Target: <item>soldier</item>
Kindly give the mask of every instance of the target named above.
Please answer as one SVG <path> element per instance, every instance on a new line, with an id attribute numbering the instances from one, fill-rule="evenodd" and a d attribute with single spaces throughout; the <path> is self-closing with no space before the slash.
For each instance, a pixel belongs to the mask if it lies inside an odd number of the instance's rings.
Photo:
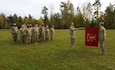
<path id="1" fill-rule="evenodd" d="M 54 25 L 52 25 L 52 27 L 50 29 L 50 37 L 52 41 L 54 38 Z"/>
<path id="2" fill-rule="evenodd" d="M 49 28 L 47 24 L 46 27 L 45 33 L 46 41 L 50 40 L 49 39 L 50 33 L 49 32 Z"/>
<path id="3" fill-rule="evenodd" d="M 29 23 L 27 26 L 26 35 L 26 43 L 28 46 L 31 42 L 31 39 L 32 33 Z"/>
<path id="4" fill-rule="evenodd" d="M 41 29 L 41 41 L 44 41 L 45 37 L 45 29 L 44 24 L 42 24 Z"/>
<path id="5" fill-rule="evenodd" d="M 23 28 L 24 28 L 22 24 L 20 30 L 20 36 L 22 44 L 24 41 L 24 37 L 23 39 L 24 35 L 23 32 Z"/>
<path id="6" fill-rule="evenodd" d="M 27 31 L 27 27 L 26 24 L 23 24 L 20 29 L 20 33 L 21 41 L 22 43 L 26 43 L 27 33 L 26 35 Z"/>
<path id="7" fill-rule="evenodd" d="M 43 26 L 39 25 L 39 40 L 41 43 L 42 39 L 42 27 Z"/>
<path id="8" fill-rule="evenodd" d="M 29 31 L 31 31 L 30 39 L 31 39 L 30 43 L 32 43 L 33 32 L 32 34 L 33 28 L 31 23 L 29 26 Z"/>
<path id="9" fill-rule="evenodd" d="M 18 32 L 18 28 L 15 23 L 14 23 L 12 27 L 11 26 L 11 31 L 14 43 L 15 42 L 17 42 Z"/>
<path id="10" fill-rule="evenodd" d="M 100 31 L 99 29 L 99 34 L 100 46 L 102 53 L 102 55 L 104 55 L 106 50 L 105 45 L 104 47 L 104 43 L 106 36 L 106 30 L 104 26 L 104 22 L 100 22 L 99 25 Z"/>
<path id="11" fill-rule="evenodd" d="M 75 32 L 76 28 L 74 27 L 74 23 L 72 21 L 70 24 L 70 35 L 71 43 L 71 47 L 73 47 L 75 40 Z"/>
<path id="12" fill-rule="evenodd" d="M 34 41 L 34 43 L 38 42 L 39 36 L 39 29 L 38 24 L 35 24 L 33 31 Z"/>

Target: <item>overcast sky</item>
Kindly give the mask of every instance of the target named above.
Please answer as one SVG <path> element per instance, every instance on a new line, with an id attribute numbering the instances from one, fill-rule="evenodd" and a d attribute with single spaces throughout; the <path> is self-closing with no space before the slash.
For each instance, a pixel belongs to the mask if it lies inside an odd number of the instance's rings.
<path id="1" fill-rule="evenodd" d="M 49 10 L 50 13 L 51 9 L 51 5 L 53 8 L 53 12 L 59 12 L 59 7 L 61 6 L 59 6 L 62 1 L 65 2 L 67 2 L 67 0 L 0 0 L 0 13 L 4 13 L 7 17 L 8 16 L 11 14 L 12 15 L 16 13 L 18 16 L 23 16 L 21 17 L 28 16 L 30 13 L 31 16 L 35 18 L 40 18 L 38 17 L 42 16 L 41 12 L 43 8 L 43 6 L 46 6 Z M 70 0 L 71 3 L 72 1 L 72 5 L 73 3 L 75 10 L 77 6 L 78 8 L 78 6 L 81 7 L 87 2 L 89 2 L 93 4 L 95 1 L 96 0 Z M 102 5 L 101 10 L 104 11 L 105 9 L 109 4 L 110 3 L 114 4 L 115 2 L 115 0 L 100 0 Z"/>

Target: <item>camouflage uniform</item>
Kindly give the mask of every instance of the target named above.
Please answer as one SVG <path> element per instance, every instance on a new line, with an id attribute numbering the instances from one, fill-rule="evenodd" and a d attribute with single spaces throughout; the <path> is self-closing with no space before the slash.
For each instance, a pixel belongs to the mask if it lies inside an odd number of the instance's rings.
<path id="1" fill-rule="evenodd" d="M 42 39 L 42 27 L 43 26 L 39 25 L 39 40 L 41 43 Z"/>
<path id="2" fill-rule="evenodd" d="M 26 30 L 26 43 L 29 44 L 31 43 L 31 38 L 32 34 L 31 27 L 29 25 L 28 28 Z"/>
<path id="3" fill-rule="evenodd" d="M 33 28 L 31 24 L 30 24 L 29 28 L 30 34 L 30 43 L 32 43 L 32 39 L 33 33 L 32 32 Z"/>
<path id="4" fill-rule="evenodd" d="M 75 33 L 76 27 L 75 29 L 74 24 L 75 23 L 71 22 L 70 31 L 70 35 L 71 43 L 71 47 L 72 47 L 75 41 Z"/>
<path id="5" fill-rule="evenodd" d="M 17 41 L 18 33 L 18 28 L 15 23 L 14 23 L 12 27 L 11 26 L 11 31 L 14 43 L 15 42 Z"/>
<path id="6" fill-rule="evenodd" d="M 45 33 L 46 41 L 50 40 L 49 39 L 50 33 L 49 32 L 49 28 L 47 24 L 46 27 Z"/>
<path id="7" fill-rule="evenodd" d="M 33 43 L 38 42 L 39 38 L 39 28 L 37 24 L 36 24 L 33 30 L 34 41 L 35 42 Z"/>
<path id="8" fill-rule="evenodd" d="M 20 29 L 20 33 L 21 41 L 22 43 L 26 43 L 27 33 L 26 35 L 27 31 L 27 27 L 26 24 L 23 24 L 21 28 Z"/>
<path id="9" fill-rule="evenodd" d="M 100 22 L 99 27 L 100 25 L 99 35 L 100 45 L 101 51 L 102 49 L 102 54 L 105 54 L 105 50 L 106 50 L 104 46 L 104 43 L 106 35 L 106 29 L 104 27 L 104 23 L 102 22 Z"/>
<path id="10" fill-rule="evenodd" d="M 54 25 L 52 25 L 52 27 L 50 29 L 50 37 L 52 41 L 54 38 Z"/>
<path id="11" fill-rule="evenodd" d="M 21 42 L 24 43 L 24 39 L 23 36 L 24 38 L 23 26 L 24 25 L 21 25 L 20 32 L 20 34 Z"/>

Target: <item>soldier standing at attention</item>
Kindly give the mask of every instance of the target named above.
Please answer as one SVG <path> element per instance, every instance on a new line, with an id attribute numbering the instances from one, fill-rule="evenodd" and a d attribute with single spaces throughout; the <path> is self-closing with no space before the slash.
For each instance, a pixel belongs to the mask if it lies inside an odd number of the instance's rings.
<path id="1" fill-rule="evenodd" d="M 52 27 L 50 29 L 50 37 L 52 41 L 54 38 L 54 25 L 52 25 Z"/>
<path id="2" fill-rule="evenodd" d="M 38 24 L 35 24 L 33 31 L 34 33 L 33 32 L 34 38 L 34 43 L 37 43 L 39 39 L 39 29 Z"/>
<path id="3" fill-rule="evenodd" d="M 72 21 L 70 24 L 70 35 L 71 43 L 71 47 L 73 47 L 75 40 L 75 32 L 76 28 L 74 27 L 74 23 Z"/>
<path id="4" fill-rule="evenodd" d="M 15 23 L 14 23 L 12 27 L 11 26 L 11 31 L 14 43 L 15 42 L 17 42 L 18 32 L 18 28 Z"/>
<path id="5" fill-rule="evenodd" d="M 26 43 L 26 36 L 27 28 L 26 24 L 22 24 L 20 30 L 20 35 L 21 41 L 22 43 Z"/>
<path id="6" fill-rule="evenodd" d="M 42 27 L 43 26 L 39 25 L 39 42 L 43 41 L 42 40 Z"/>
<path id="7" fill-rule="evenodd" d="M 102 55 L 104 55 L 106 50 L 105 45 L 104 47 L 104 43 L 106 36 L 106 30 L 104 26 L 104 22 L 100 22 L 99 25 L 100 31 L 99 29 L 99 34 L 100 46 L 102 53 Z"/>
<path id="8" fill-rule="evenodd" d="M 45 33 L 46 41 L 50 40 L 49 39 L 50 34 L 49 31 L 49 27 L 50 26 L 46 25 Z"/>
<path id="9" fill-rule="evenodd" d="M 29 45 L 31 42 L 31 35 L 32 35 L 29 23 L 27 26 L 27 31 L 26 34 L 27 34 L 26 38 L 27 36 L 26 40 L 26 44 Z"/>
<path id="10" fill-rule="evenodd" d="M 45 38 L 45 29 L 44 24 L 42 24 L 42 27 L 41 38 L 43 42 Z"/>

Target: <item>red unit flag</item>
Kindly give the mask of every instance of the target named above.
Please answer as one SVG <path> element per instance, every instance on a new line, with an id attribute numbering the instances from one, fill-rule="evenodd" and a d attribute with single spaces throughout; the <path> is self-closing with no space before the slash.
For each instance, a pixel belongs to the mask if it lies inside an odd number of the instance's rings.
<path id="1" fill-rule="evenodd" d="M 94 47 L 98 47 L 98 27 L 88 27 L 86 28 L 85 29 L 85 45 L 87 46 Z"/>

